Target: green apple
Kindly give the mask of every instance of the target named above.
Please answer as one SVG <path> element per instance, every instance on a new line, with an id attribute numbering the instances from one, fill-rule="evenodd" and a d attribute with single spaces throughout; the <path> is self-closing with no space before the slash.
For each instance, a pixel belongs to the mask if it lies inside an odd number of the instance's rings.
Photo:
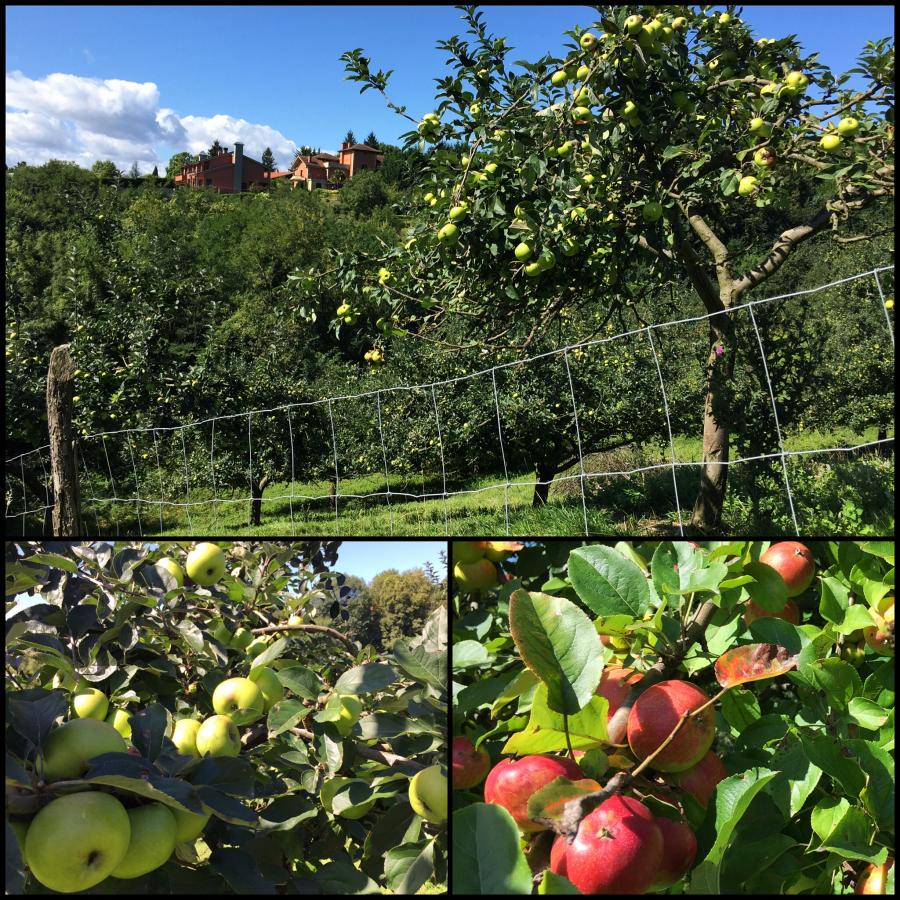
<path id="1" fill-rule="evenodd" d="M 248 658 L 253 658 L 264 651 L 271 642 L 272 639 L 270 635 L 261 635 L 256 638 L 247 646 L 246 651 Z M 372 351 L 376 353 L 378 351 Z"/>
<path id="2" fill-rule="evenodd" d="M 556 263 L 556 257 L 552 250 L 546 249 L 540 252 L 538 262 L 543 270 L 548 270 L 553 268 Z"/>
<path id="3" fill-rule="evenodd" d="M 349 313 L 351 309 L 350 305 L 346 303 L 342 303 L 336 310 L 336 314 L 338 317 L 342 317 Z"/>
<path id="4" fill-rule="evenodd" d="M 127 746 L 124 739 L 114 727 L 106 722 L 91 718 L 72 720 L 51 731 L 43 746 L 44 780 L 49 782 L 70 778 L 76 778 L 86 771 L 89 760 L 101 754 L 111 752 L 127 753 Z"/>
<path id="5" fill-rule="evenodd" d="M 254 639 L 251 631 L 243 627 L 238 627 L 232 636 L 230 644 L 232 648 L 239 650 L 244 651 L 250 646 Z"/>
<path id="6" fill-rule="evenodd" d="M 131 738 L 130 715 L 125 709 L 114 709 L 106 719 L 107 723 L 111 724 L 120 735 L 127 740 Z"/>
<path id="7" fill-rule="evenodd" d="M 686 30 L 688 26 L 687 20 L 684 16 L 679 16 L 672 20 L 671 27 L 676 31 L 682 32 Z"/>
<path id="8" fill-rule="evenodd" d="M 575 106 L 572 111 L 572 117 L 577 122 L 585 122 L 589 121 L 593 118 L 593 114 L 591 110 L 584 106 Z"/>
<path id="9" fill-rule="evenodd" d="M 23 862 L 27 862 L 25 854 L 25 846 L 27 838 L 27 833 L 30 822 L 30 818 L 21 818 L 9 817 L 8 822 L 17 842 Z"/>
<path id="10" fill-rule="evenodd" d="M 360 784 L 368 787 L 368 783 L 361 779 L 357 779 L 341 776 L 335 776 L 324 783 L 320 792 L 320 801 L 325 810 L 348 819 L 360 819 L 375 805 L 376 798 L 366 799 L 347 807 L 336 814 L 333 809 L 333 802 L 337 791 L 346 785 Z M 349 791 L 351 801 L 354 800 L 352 786 Z"/>
<path id="11" fill-rule="evenodd" d="M 236 677 L 225 680 L 218 685 L 213 692 L 212 701 L 213 707 L 216 713 L 231 718 L 236 725 L 246 725 L 258 720 L 263 714 L 265 702 L 260 688 L 248 678 Z"/>
<path id="12" fill-rule="evenodd" d="M 584 184 L 589 186 L 593 184 L 595 180 L 595 176 L 591 173 L 587 173 L 582 177 L 582 181 Z"/>
<path id="13" fill-rule="evenodd" d="M 575 255 L 580 250 L 578 243 L 570 237 L 563 241 L 561 247 L 562 253 L 567 257 Z"/>
<path id="14" fill-rule="evenodd" d="M 770 168 L 774 166 L 776 161 L 774 153 L 767 147 L 763 147 L 755 151 L 753 158 L 756 165 L 760 168 Z"/>
<path id="15" fill-rule="evenodd" d="M 72 706 L 75 713 L 79 718 L 91 718 L 99 720 L 105 720 L 109 707 L 108 699 L 103 692 L 96 688 L 83 687 L 76 690 L 73 694 Z"/>
<path id="16" fill-rule="evenodd" d="M 627 118 L 636 116 L 638 112 L 638 108 L 636 102 L 629 100 L 624 104 L 622 114 Z"/>
<path id="17" fill-rule="evenodd" d="M 647 222 L 652 223 L 658 221 L 663 214 L 663 207 L 658 201 L 650 201 L 644 205 L 642 212 L 643 217 Z"/>
<path id="18" fill-rule="evenodd" d="M 347 737 L 359 719 L 363 708 L 362 704 L 355 695 L 340 695 L 341 708 L 339 720 L 335 723 L 338 731 L 341 737 Z"/>
<path id="19" fill-rule="evenodd" d="M 596 48 L 598 41 L 597 36 L 590 32 L 586 32 L 581 37 L 579 43 L 583 50 L 590 51 Z"/>
<path id="20" fill-rule="evenodd" d="M 131 825 L 128 813 L 121 802 L 109 794 L 98 791 L 88 791 L 63 796 L 51 801 L 38 812 L 29 826 L 25 845 L 28 865 L 35 879 L 51 890 L 66 893 L 85 891 L 105 880 L 122 860 L 128 851 L 131 833 Z"/>
<path id="21" fill-rule="evenodd" d="M 832 132 L 823 136 L 820 141 L 820 146 L 827 152 L 834 152 L 842 145 L 842 137 L 836 133 Z"/>
<path id="22" fill-rule="evenodd" d="M 590 106 L 591 102 L 591 92 L 587 87 L 583 87 L 577 91 L 573 98 L 574 103 L 579 106 Z"/>
<path id="23" fill-rule="evenodd" d="M 683 91 L 675 91 L 672 96 L 675 107 L 681 111 L 690 111 L 692 104 L 687 94 Z"/>
<path id="24" fill-rule="evenodd" d="M 718 18 L 718 25 L 726 25 L 730 22 L 732 17 L 729 13 L 721 13 Z"/>
<path id="25" fill-rule="evenodd" d="M 739 195 L 744 196 L 751 195 L 757 189 L 758 183 L 758 179 L 754 176 L 745 176 L 740 179 L 738 190 Z"/>
<path id="26" fill-rule="evenodd" d="M 228 646 L 232 640 L 233 636 L 224 623 L 220 619 L 211 630 L 210 635 L 216 640 L 223 645 Z"/>
<path id="27" fill-rule="evenodd" d="M 480 116 L 481 112 L 481 104 L 475 102 L 470 105 L 469 109 L 469 113 L 472 117 L 476 117 Z"/>
<path id="28" fill-rule="evenodd" d="M 208 718 L 201 724 L 196 736 L 196 744 L 197 750 L 201 757 L 232 756 L 238 756 L 241 750 L 240 735 L 237 727 L 230 717 L 223 715 L 215 715 Z"/>
<path id="29" fill-rule="evenodd" d="M 200 756 L 197 746 L 197 735 L 201 725 L 200 721 L 193 719 L 181 719 L 175 722 L 171 740 L 181 755 L 196 757 Z"/>
<path id="30" fill-rule="evenodd" d="M 576 73 L 576 78 L 580 81 L 585 81 L 589 76 L 591 71 L 589 66 L 585 65 L 581 65 L 578 69 Z"/>
<path id="31" fill-rule="evenodd" d="M 190 841 L 194 841 L 204 829 L 210 818 L 210 814 L 197 814 L 187 811 L 169 808 L 174 817 L 176 825 L 176 843 Z"/>
<path id="32" fill-rule="evenodd" d="M 484 167 L 484 171 L 487 175 L 491 175 L 495 174 L 498 169 L 498 164 L 495 162 L 487 162 Z"/>
<path id="33" fill-rule="evenodd" d="M 761 117 L 754 117 L 750 122 L 748 128 L 751 133 L 757 133 L 762 132 L 764 128 L 766 123 Z"/>
<path id="34" fill-rule="evenodd" d="M 294 614 L 289 617 L 287 624 L 293 626 L 302 624 L 302 618 L 298 615 Z"/>
<path id="35" fill-rule="evenodd" d="M 456 222 L 461 221 L 466 217 L 468 210 L 468 204 L 462 203 L 451 208 L 449 212 L 449 218 L 451 222 Z"/>
<path id="36" fill-rule="evenodd" d="M 205 542 L 197 545 L 189 554 L 186 561 L 186 570 L 188 575 L 195 584 L 202 586 L 209 586 L 214 584 L 222 578 L 226 570 L 225 554 L 215 543 Z"/>
<path id="37" fill-rule="evenodd" d="M 805 74 L 799 71 L 790 71 L 785 78 L 785 84 L 798 90 L 798 92 L 803 90 L 808 86 L 809 80 Z"/>
<path id="38" fill-rule="evenodd" d="M 268 667 L 260 667 L 250 672 L 250 680 L 257 684 L 263 696 L 264 702 L 264 712 L 266 713 L 284 697 L 284 689 L 274 670 Z"/>
<path id="39" fill-rule="evenodd" d="M 539 261 L 533 262 L 525 265 L 524 270 L 525 274 L 529 277 L 537 277 L 544 271 Z"/>
<path id="40" fill-rule="evenodd" d="M 459 235 L 459 230 L 457 226 L 451 222 L 446 224 L 439 229 L 438 234 L 438 239 L 443 242 L 450 244 L 454 244 L 458 241 Z"/>
<path id="41" fill-rule="evenodd" d="M 624 26 L 628 34 L 633 35 L 637 34 L 643 29 L 643 18 L 639 15 L 631 15 L 625 19 Z"/>
<path id="42" fill-rule="evenodd" d="M 171 856 L 175 849 L 177 829 L 175 817 L 170 809 L 160 802 L 154 802 L 149 804 L 130 809 L 127 813 L 131 828 L 130 838 L 126 854 L 111 873 L 113 877 L 123 879 L 137 878 L 162 866 Z"/>
<path id="43" fill-rule="evenodd" d="M 567 158 L 571 153 L 575 142 L 567 140 L 557 147 L 557 155 L 562 158 Z"/>
<path id="44" fill-rule="evenodd" d="M 409 801 L 414 811 L 428 822 L 440 824 L 446 821 L 448 808 L 448 780 L 440 765 L 433 765 L 418 772 L 411 780 L 409 786 Z"/>
<path id="45" fill-rule="evenodd" d="M 183 587 L 184 583 L 184 572 L 180 565 L 174 560 L 168 557 L 164 557 L 156 562 L 156 566 L 161 568 L 168 572 L 174 579 L 179 587 Z"/>
<path id="46" fill-rule="evenodd" d="M 837 124 L 837 130 L 840 135 L 852 135 L 859 129 L 859 121 L 853 117 L 846 117 L 839 120 Z"/>
<path id="47" fill-rule="evenodd" d="M 378 273 L 378 281 L 380 285 L 385 285 L 393 278 L 391 271 L 385 267 L 380 267 Z"/>
<path id="48" fill-rule="evenodd" d="M 533 247 L 526 242 L 521 242 L 514 248 L 514 254 L 518 260 L 523 261 L 523 262 L 530 258 L 533 254 Z"/>
<path id="49" fill-rule="evenodd" d="M 790 99 L 797 97 L 800 90 L 795 86 L 785 84 L 778 89 L 778 96 L 783 98 Z"/>
<path id="50" fill-rule="evenodd" d="M 564 70 L 560 70 L 551 75 L 551 84 L 556 87 L 563 87 L 568 81 L 568 73 Z"/>

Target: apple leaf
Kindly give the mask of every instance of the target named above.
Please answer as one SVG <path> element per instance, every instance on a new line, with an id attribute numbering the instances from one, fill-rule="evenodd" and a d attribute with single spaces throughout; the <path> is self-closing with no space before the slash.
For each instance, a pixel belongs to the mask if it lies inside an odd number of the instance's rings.
<path id="1" fill-rule="evenodd" d="M 580 548 L 572 551 L 569 558 L 569 577 L 580 599 L 596 614 L 606 616 L 618 613 L 627 614 L 640 619 L 652 603 L 650 585 L 642 570 L 631 560 L 624 557 L 613 548 L 601 545 Z"/>
<path id="2" fill-rule="evenodd" d="M 352 668 L 343 673 L 335 684 L 335 692 L 359 695 L 381 691 L 397 680 L 398 675 L 390 666 L 378 663 L 368 663 Z"/>
<path id="3" fill-rule="evenodd" d="M 544 872 L 544 876 L 538 888 L 538 893 L 542 895 L 551 894 L 549 895 L 568 894 L 581 895 L 581 893 L 567 878 L 554 873 L 547 868 Z"/>
<path id="4" fill-rule="evenodd" d="M 510 631 L 523 661 L 548 687 L 548 707 L 557 712 L 573 715 L 583 708 L 594 695 L 602 670 L 601 642 L 588 616 L 573 603 L 565 599 L 538 593 L 529 593 L 520 589 L 511 594 L 509 608 Z"/>
<path id="5" fill-rule="evenodd" d="M 751 599 L 762 608 L 770 612 L 780 612 L 787 603 L 787 588 L 783 578 L 774 568 L 764 563 L 756 562 L 749 562 L 743 566 L 743 574 L 752 576 L 753 582 L 745 586 L 745 590 Z"/>
<path id="6" fill-rule="evenodd" d="M 715 674 L 718 682 L 724 689 L 743 683 L 771 678 L 797 668 L 797 659 L 784 647 L 773 644 L 749 644 L 738 647 L 723 654 L 715 662 Z"/>
<path id="7" fill-rule="evenodd" d="M 452 827 L 453 845 L 451 854 L 454 892 L 465 895 L 504 894 L 531 894 L 532 874 L 520 845 L 518 827 L 508 811 L 497 804 L 475 803 L 453 813 Z"/>

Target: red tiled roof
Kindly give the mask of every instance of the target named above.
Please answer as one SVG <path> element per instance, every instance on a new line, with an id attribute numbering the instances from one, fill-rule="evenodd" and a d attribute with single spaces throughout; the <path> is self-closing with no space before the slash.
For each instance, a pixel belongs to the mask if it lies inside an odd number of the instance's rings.
<path id="1" fill-rule="evenodd" d="M 345 148 L 344 147 L 344 151 L 366 151 L 375 153 L 379 153 L 377 149 L 364 144 L 355 144 L 349 147 Z"/>

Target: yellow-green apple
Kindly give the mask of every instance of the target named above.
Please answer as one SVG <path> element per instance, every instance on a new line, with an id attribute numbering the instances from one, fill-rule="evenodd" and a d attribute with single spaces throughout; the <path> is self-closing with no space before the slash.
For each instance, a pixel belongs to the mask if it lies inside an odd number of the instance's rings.
<path id="1" fill-rule="evenodd" d="M 598 43 L 598 39 L 596 35 L 590 32 L 586 32 L 581 37 L 579 43 L 583 50 L 590 51 L 594 50 Z"/>
<path id="2" fill-rule="evenodd" d="M 109 715 L 106 720 L 107 723 L 111 724 L 120 735 L 127 740 L 131 738 L 130 715 L 127 710 L 119 709 L 115 709 Z"/>
<path id="3" fill-rule="evenodd" d="M 31 818 L 25 818 L 9 817 L 8 822 L 17 842 L 23 862 L 27 862 L 25 854 L 25 846 L 27 838 L 27 833 Z"/>
<path id="4" fill-rule="evenodd" d="M 862 629 L 865 642 L 870 648 L 880 655 L 887 656 L 894 656 L 895 650 L 894 623 L 894 611 L 893 596 L 889 605 L 884 606 L 881 612 L 877 608 L 870 608 L 869 612 L 876 624 Z"/>
<path id="5" fill-rule="evenodd" d="M 554 252 L 548 249 L 543 249 L 540 254 L 538 261 L 544 271 L 554 268 L 556 262 L 556 258 Z"/>
<path id="6" fill-rule="evenodd" d="M 562 158 L 568 157 L 571 153 L 574 146 L 574 142 L 570 140 L 567 140 L 557 147 L 557 155 Z"/>
<path id="7" fill-rule="evenodd" d="M 238 756 L 241 748 L 239 731 L 232 719 L 225 715 L 215 715 L 206 719 L 201 725 L 196 734 L 196 747 L 200 757 L 233 756 Z"/>
<path id="8" fill-rule="evenodd" d="M 892 868 L 894 861 L 893 857 L 888 856 L 882 865 L 869 864 L 860 877 L 855 889 L 855 894 L 887 894 L 887 888 L 888 872 Z"/>
<path id="9" fill-rule="evenodd" d="M 748 176 L 741 177 L 738 188 L 738 194 L 741 196 L 748 196 L 753 194 L 756 190 L 758 186 L 758 179 L 754 176 Z"/>
<path id="10" fill-rule="evenodd" d="M 461 221 L 466 217 L 468 210 L 468 203 L 463 202 L 451 208 L 448 215 L 451 222 L 457 222 Z"/>
<path id="11" fill-rule="evenodd" d="M 708 804 L 710 798 L 718 783 L 727 776 L 727 771 L 718 756 L 711 749 L 696 765 L 684 771 L 670 774 L 667 780 L 694 796 L 704 807 Z"/>
<path id="12" fill-rule="evenodd" d="M 749 124 L 749 132 L 756 134 L 762 134 L 766 136 L 770 136 L 771 130 L 765 121 L 760 117 L 754 117 Z"/>
<path id="13" fill-rule="evenodd" d="M 78 777 L 86 771 L 89 760 L 104 753 L 113 752 L 127 753 L 127 746 L 124 739 L 114 727 L 107 722 L 89 718 L 72 720 L 51 731 L 43 747 L 44 768 L 43 773 L 46 782 Z"/>
<path id="14" fill-rule="evenodd" d="M 442 242 L 450 244 L 453 244 L 457 242 L 459 237 L 459 229 L 454 223 L 450 222 L 442 226 L 438 232 L 438 239 Z"/>
<path id="15" fill-rule="evenodd" d="M 527 263 L 524 267 L 525 274 L 530 277 L 538 277 L 544 270 L 539 261 L 534 261 L 536 262 Z M 461 569 L 459 565 L 457 565 L 454 570 L 454 574 L 456 575 L 457 569 Z M 457 576 L 457 580 L 459 581 L 459 576 Z"/>
<path id="16" fill-rule="evenodd" d="M 643 18 L 639 15 L 631 15 L 625 19 L 624 26 L 628 34 L 633 35 L 637 34 L 642 30 L 643 24 Z"/>
<path id="17" fill-rule="evenodd" d="M 466 789 L 476 786 L 485 778 L 490 768 L 490 755 L 482 748 L 476 749 L 469 738 L 465 736 L 458 736 L 453 738 L 452 751 L 452 783 L 454 789 Z"/>
<path id="18" fill-rule="evenodd" d="M 693 863 L 697 853 L 697 841 L 694 833 L 685 820 L 676 821 L 662 816 L 657 816 L 655 821 L 663 837 L 663 856 L 660 865 L 648 890 L 654 892 L 663 890 L 673 885 L 685 875 Z"/>
<path id="19" fill-rule="evenodd" d="M 238 650 L 245 651 L 250 645 L 254 639 L 251 631 L 242 626 L 237 628 L 232 636 L 230 643 L 231 647 Z"/>
<path id="20" fill-rule="evenodd" d="M 380 267 L 378 273 L 378 279 L 379 284 L 384 285 L 391 281 L 393 276 L 390 270 L 385 267 Z"/>
<path id="21" fill-rule="evenodd" d="M 551 75 L 551 83 L 553 86 L 560 87 L 564 86 L 568 81 L 568 73 L 564 70 L 559 70 Z"/>
<path id="22" fill-rule="evenodd" d="M 229 717 L 237 725 L 246 725 L 258 720 L 263 714 L 265 703 L 262 693 L 258 685 L 248 678 L 240 677 L 234 677 L 221 682 L 214 690 L 212 698 L 213 707 L 216 713 Z"/>
<path id="23" fill-rule="evenodd" d="M 775 155 L 771 149 L 767 147 L 762 147 L 755 151 L 753 156 L 754 162 L 759 168 L 770 168 L 774 166 L 776 161 Z"/>
<path id="24" fill-rule="evenodd" d="M 532 795 L 558 777 L 576 780 L 585 778 L 579 766 L 568 758 L 560 758 L 544 755 L 529 755 L 516 760 L 506 758 L 492 768 L 486 779 L 484 790 L 485 802 L 500 805 L 508 811 L 523 832 L 546 831 L 548 826 L 532 821 L 527 812 L 528 801 Z"/>
<path id="25" fill-rule="evenodd" d="M 222 578 L 226 570 L 225 554 L 215 543 L 203 542 L 194 547 L 189 554 L 186 561 L 186 568 L 187 574 L 193 582 L 201 586 L 209 586 L 214 584 Z"/>
<path id="26" fill-rule="evenodd" d="M 788 598 L 793 598 L 803 593 L 811 584 L 815 575 L 815 562 L 810 549 L 801 543 L 793 541 L 785 541 L 773 544 L 760 556 L 759 561 L 773 568 L 780 574 L 786 585 Z"/>
<path id="27" fill-rule="evenodd" d="M 169 557 L 165 557 L 156 562 L 156 566 L 161 568 L 168 572 L 174 579 L 179 587 L 184 586 L 184 571 L 176 561 Z"/>
<path id="28" fill-rule="evenodd" d="M 199 757 L 200 754 L 197 748 L 197 735 L 202 723 L 195 719 L 185 718 L 175 722 L 171 739 L 180 754 L 187 756 Z"/>
<path id="29" fill-rule="evenodd" d="M 630 748 L 640 761 L 645 759 L 657 750 L 673 731 L 685 712 L 697 710 L 709 701 L 708 696 L 697 686 L 681 680 L 666 680 L 651 686 L 640 695 L 632 707 L 627 721 L 627 737 Z M 715 719 L 713 710 L 708 707 L 701 713 L 688 719 L 675 737 L 653 760 L 652 767 L 661 772 L 680 772 L 695 766 L 709 750 L 715 736 Z"/>
<path id="30" fill-rule="evenodd" d="M 533 247 L 526 242 L 521 242 L 514 248 L 514 254 L 518 260 L 523 261 L 523 262 L 529 259 L 533 254 Z"/>
<path id="31" fill-rule="evenodd" d="M 447 818 L 448 805 L 447 778 L 440 765 L 432 765 L 416 773 L 410 781 L 408 791 L 410 804 L 415 812 L 427 821 L 436 824 L 444 823 Z"/>
<path id="32" fill-rule="evenodd" d="M 663 207 L 658 201 L 650 201 L 644 205 L 642 212 L 643 217 L 648 223 L 656 222 L 663 215 Z"/>
<path id="33" fill-rule="evenodd" d="M 820 141 L 820 146 L 827 152 L 834 152 L 842 145 L 842 139 L 840 135 L 834 132 L 830 132 L 822 137 Z"/>
<path id="34" fill-rule="evenodd" d="M 576 72 L 576 76 L 577 80 L 582 81 L 586 80 L 590 74 L 590 67 L 586 65 L 581 65 Z"/>
<path id="35" fill-rule="evenodd" d="M 470 564 L 457 563 L 454 567 L 453 574 L 456 587 L 461 593 L 473 593 L 488 590 L 496 586 L 499 582 L 498 572 L 495 564 L 489 560 L 482 558 Z M 526 265 L 525 269 L 527 274 L 530 266 L 538 266 L 543 271 L 540 261 Z"/>
<path id="36" fill-rule="evenodd" d="M 676 31 L 685 31 L 688 25 L 686 17 L 680 16 L 672 20 L 671 27 Z"/>
<path id="37" fill-rule="evenodd" d="M 335 723 L 338 731 L 341 737 L 347 737 L 359 719 L 363 708 L 362 704 L 355 695 L 339 694 L 341 706 L 339 720 Z"/>
<path id="38" fill-rule="evenodd" d="M 195 840 L 200 834 L 206 826 L 210 818 L 210 813 L 201 814 L 197 814 L 187 811 L 170 808 L 176 823 L 176 843 Z"/>
<path id="39" fill-rule="evenodd" d="M 97 688 L 83 687 L 77 689 L 73 694 L 72 704 L 73 710 L 79 718 L 91 718 L 99 720 L 105 720 L 108 713 L 109 705 L 108 699 L 104 693 Z"/>
<path id="40" fill-rule="evenodd" d="M 259 688 L 264 698 L 264 712 L 267 712 L 284 697 L 284 689 L 274 669 L 267 667 L 260 667 L 251 671 L 249 677 Z"/>
<path id="41" fill-rule="evenodd" d="M 852 135 L 859 129 L 859 121 L 854 117 L 846 117 L 839 120 L 837 124 L 837 131 L 842 135 Z"/>
<path id="42" fill-rule="evenodd" d="M 212 629 L 210 633 L 213 638 L 223 645 L 228 646 L 232 640 L 233 636 L 226 626 L 223 621 L 218 621 Z"/>
<path id="43" fill-rule="evenodd" d="M 129 809 L 127 813 L 130 823 L 130 838 L 126 854 L 111 873 L 113 877 L 123 879 L 137 878 L 162 866 L 171 856 L 175 849 L 177 829 L 175 817 L 170 809 L 159 801 Z"/>
<path id="44" fill-rule="evenodd" d="M 253 639 L 251 643 L 246 648 L 246 654 L 251 659 L 263 652 L 272 641 L 272 635 L 264 634 Z M 378 352 L 373 350 L 373 353 Z M 369 357 L 372 358 L 372 353 Z"/>
<path id="45" fill-rule="evenodd" d="M 614 795 L 581 820 L 574 843 L 566 844 L 564 836 L 558 834 L 551 852 L 551 870 L 567 878 L 582 894 L 641 894 L 647 891 L 663 862 L 664 842 L 662 833 L 656 822 L 656 818 L 645 805 L 630 796 Z"/>
<path id="46" fill-rule="evenodd" d="M 292 614 L 287 620 L 287 624 L 292 626 L 301 625 L 302 623 L 302 617 L 296 614 Z"/>
<path id="47" fill-rule="evenodd" d="M 726 25 L 730 22 L 732 17 L 729 13 L 721 13 L 718 18 L 718 25 Z"/>
<path id="48" fill-rule="evenodd" d="M 592 112 L 587 106 L 575 106 L 572 111 L 572 116 L 576 123 L 584 123 L 589 121 L 594 117 Z"/>
<path id="49" fill-rule="evenodd" d="M 487 162 L 484 168 L 484 172 L 488 175 L 494 175 L 498 169 L 497 163 L 493 162 Z"/>
<path id="50" fill-rule="evenodd" d="M 785 78 L 785 84 L 800 91 L 804 90 L 808 86 L 809 80 L 807 76 L 803 72 L 797 71 L 790 71 Z"/>
<path id="51" fill-rule="evenodd" d="M 63 796 L 51 801 L 36 814 L 29 827 L 26 839 L 26 856 L 30 870 L 38 882 L 52 890 L 65 893 L 85 891 L 105 880 L 126 855 L 130 843 L 131 825 L 127 811 L 121 802 L 109 794 L 98 791 L 88 791 Z"/>
<path id="52" fill-rule="evenodd" d="M 335 776 L 324 783 L 320 792 L 320 802 L 327 811 L 348 819 L 360 819 L 374 806 L 377 798 L 372 797 L 346 807 L 339 812 L 334 812 L 333 801 L 338 790 L 347 785 L 358 785 L 368 788 L 368 783 L 364 780 L 341 776 Z M 351 786 L 348 791 L 351 803 L 354 799 L 354 787 Z M 362 791 L 363 787 L 355 789 Z"/>

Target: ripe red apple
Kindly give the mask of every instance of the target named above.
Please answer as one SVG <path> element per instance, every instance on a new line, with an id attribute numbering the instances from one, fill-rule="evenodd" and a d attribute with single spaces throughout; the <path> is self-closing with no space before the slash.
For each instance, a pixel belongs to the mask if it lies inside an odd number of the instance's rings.
<path id="1" fill-rule="evenodd" d="M 685 711 L 695 710 L 708 702 L 709 698 L 699 687 L 682 680 L 667 680 L 651 686 L 640 695 L 630 712 L 627 725 L 628 743 L 638 759 L 643 760 L 656 750 L 672 732 Z M 709 708 L 698 716 L 688 720 L 675 737 L 653 761 L 653 768 L 665 772 L 681 772 L 697 764 L 708 751 L 715 737 L 715 719 L 713 710 Z"/>
<path id="2" fill-rule="evenodd" d="M 864 871 L 856 885 L 855 894 L 885 894 L 888 872 L 893 866 L 894 858 L 889 856 L 881 866 L 870 864 Z"/>
<path id="3" fill-rule="evenodd" d="M 770 612 L 758 606 L 752 599 L 748 601 L 747 607 L 743 615 L 745 624 L 749 626 L 751 622 L 763 617 L 774 617 L 782 619 L 795 625 L 798 625 L 800 621 L 800 612 L 796 603 L 792 600 L 788 600 L 783 609 L 779 612 Z"/>
<path id="4" fill-rule="evenodd" d="M 527 802 L 533 794 L 559 776 L 575 780 L 585 778 L 578 765 L 569 759 L 542 755 L 531 755 L 517 760 L 505 759 L 496 765 L 487 776 L 484 791 L 485 802 L 497 804 L 507 809 L 523 832 L 545 831 L 548 827 L 535 822 L 527 816 Z"/>
<path id="5" fill-rule="evenodd" d="M 641 679 L 642 675 L 631 669 L 615 666 L 608 666 L 603 672 L 596 693 L 608 700 L 608 721 L 625 700 L 630 692 L 630 686 Z"/>
<path id="6" fill-rule="evenodd" d="M 713 751 L 709 751 L 696 765 L 682 772 L 671 774 L 670 781 L 695 797 L 702 805 L 706 806 L 717 784 L 727 776 L 727 771 L 719 758 Z"/>
<path id="7" fill-rule="evenodd" d="M 804 592 L 812 582 L 815 574 L 815 562 L 811 551 L 803 544 L 793 541 L 784 541 L 772 545 L 760 557 L 760 562 L 769 565 L 781 575 L 787 586 L 787 594 L 789 598 L 795 597 Z"/>
<path id="8" fill-rule="evenodd" d="M 452 753 L 452 783 L 454 789 L 467 789 L 479 784 L 486 776 L 490 768 L 490 755 L 482 748 L 476 749 L 469 738 L 465 736 L 458 736 L 453 738 Z"/>
<path id="9" fill-rule="evenodd" d="M 664 844 L 662 833 L 652 813 L 641 803 L 633 798 L 617 795 L 608 799 L 581 821 L 575 841 L 568 846 L 560 835 L 551 850 L 551 870 L 564 876 L 584 894 L 640 894 L 648 889 L 663 862 Z"/>
<path id="10" fill-rule="evenodd" d="M 693 864 L 697 850 L 697 840 L 693 831 L 685 821 L 674 821 L 666 817 L 658 816 L 655 821 L 662 834 L 663 840 L 663 855 L 661 864 L 649 889 L 655 891 L 666 889 L 680 880 Z"/>

